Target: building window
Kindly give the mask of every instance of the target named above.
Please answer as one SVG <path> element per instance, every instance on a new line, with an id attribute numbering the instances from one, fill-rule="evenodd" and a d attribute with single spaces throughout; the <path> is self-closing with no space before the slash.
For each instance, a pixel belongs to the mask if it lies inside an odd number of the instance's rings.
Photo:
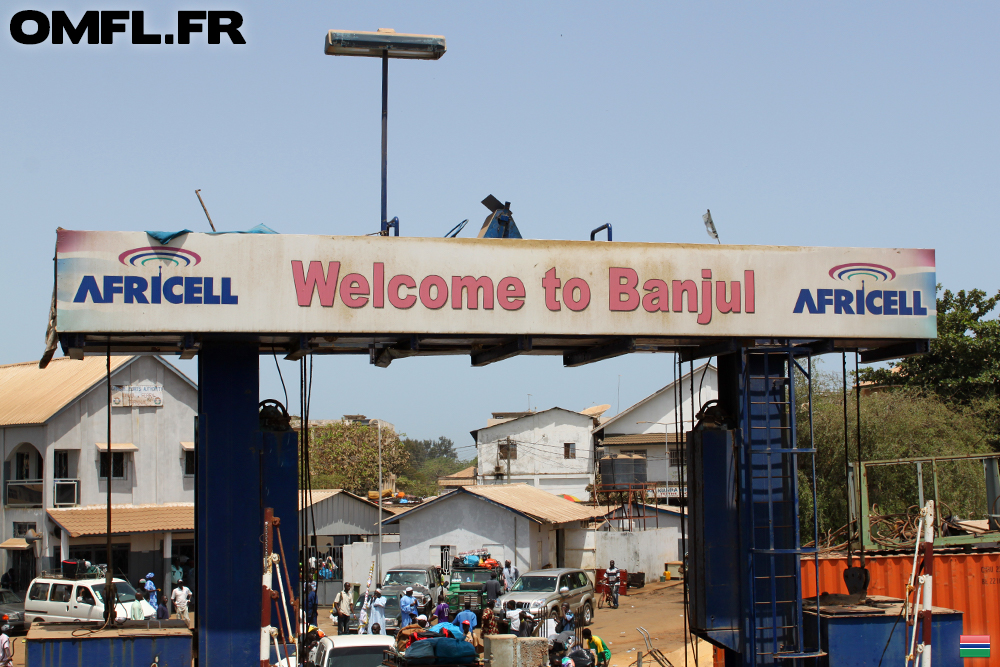
<path id="1" fill-rule="evenodd" d="M 70 477 L 69 470 L 69 451 L 65 450 L 56 450 L 54 453 L 54 475 L 55 479 L 64 479 Z"/>
<path id="2" fill-rule="evenodd" d="M 27 534 L 28 530 L 36 530 L 36 522 L 13 522 L 13 537 L 23 537 Z"/>
<path id="3" fill-rule="evenodd" d="M 127 479 L 127 460 L 125 452 L 110 452 L 111 478 L 121 480 Z M 109 456 L 108 451 L 100 453 L 100 478 L 105 480 L 108 476 Z"/>
<path id="4" fill-rule="evenodd" d="M 576 459 L 576 443 L 564 443 L 564 459 Z"/>
<path id="5" fill-rule="evenodd" d="M 685 456 L 685 449 L 682 447 L 674 447 L 669 450 L 669 465 L 672 467 L 678 467 L 685 464 L 684 458 Z"/>
<path id="6" fill-rule="evenodd" d="M 195 474 L 195 451 L 184 451 L 184 476 L 189 477 L 193 477 Z"/>
<path id="7" fill-rule="evenodd" d="M 499 443 L 499 458 L 502 460 L 513 460 L 517 459 L 517 443 L 508 439 Z"/>
<path id="8" fill-rule="evenodd" d="M 15 480 L 27 480 L 31 479 L 30 472 L 30 452 L 19 452 L 16 454 L 15 471 Z"/>

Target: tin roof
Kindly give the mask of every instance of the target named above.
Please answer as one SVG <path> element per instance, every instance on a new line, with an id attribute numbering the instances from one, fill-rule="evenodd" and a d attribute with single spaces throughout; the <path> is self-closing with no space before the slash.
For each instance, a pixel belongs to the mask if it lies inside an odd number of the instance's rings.
<path id="1" fill-rule="evenodd" d="M 312 506 L 339 494 L 343 494 L 361 502 L 376 508 L 378 507 L 377 501 L 372 501 L 343 489 L 313 489 L 309 495 L 305 490 L 300 490 L 299 506 L 299 510 Z M 388 503 L 383 502 L 383 511 L 391 511 Z M 308 501 L 311 494 L 311 502 Z"/>
<path id="2" fill-rule="evenodd" d="M 467 493 L 515 512 L 537 523 L 547 523 L 558 524 L 576 521 L 587 521 L 595 517 L 601 517 L 604 513 L 601 508 L 576 503 L 526 484 L 511 484 L 465 486 L 416 507 L 409 511 L 387 520 L 385 523 L 393 523 L 436 503 L 444 502 L 460 493 Z"/>
<path id="3" fill-rule="evenodd" d="M 120 534 L 172 531 L 194 531 L 194 503 L 169 503 L 168 504 L 128 505 L 112 505 L 112 534 Z M 47 509 L 48 516 L 72 537 L 106 534 L 106 506 L 89 506 L 76 508 Z"/>
<path id="4" fill-rule="evenodd" d="M 52 360 L 45 370 L 39 368 L 37 361 L 0 366 L 0 426 L 43 424 L 78 397 L 105 379 L 106 369 L 106 357 L 92 356 L 77 361 L 65 357 Z M 111 367 L 113 372 L 134 360 L 134 356 L 112 356 Z"/>

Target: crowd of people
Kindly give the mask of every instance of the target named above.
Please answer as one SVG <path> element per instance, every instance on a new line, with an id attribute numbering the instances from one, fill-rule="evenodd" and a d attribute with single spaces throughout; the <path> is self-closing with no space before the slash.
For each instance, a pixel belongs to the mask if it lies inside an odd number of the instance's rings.
<path id="1" fill-rule="evenodd" d="M 140 579 L 136 588 L 136 600 L 129 605 L 128 616 L 129 620 L 168 620 L 171 616 L 171 603 L 178 619 L 190 623 L 189 608 L 193 594 L 184 577 L 180 559 L 174 558 L 170 574 L 172 587 L 169 601 L 164 594 L 162 589 L 155 584 L 155 573 L 150 572 Z M 188 572 L 193 576 L 195 568 L 191 567 Z"/>

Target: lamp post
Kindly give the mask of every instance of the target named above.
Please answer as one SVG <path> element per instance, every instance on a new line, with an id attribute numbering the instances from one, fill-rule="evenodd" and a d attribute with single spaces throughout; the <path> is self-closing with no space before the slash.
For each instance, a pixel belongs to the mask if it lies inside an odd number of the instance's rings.
<path id="1" fill-rule="evenodd" d="M 399 235 L 398 218 L 389 223 L 387 215 L 387 146 L 388 59 L 392 58 L 414 60 L 438 60 L 447 50 L 444 36 L 395 33 L 394 29 L 380 29 L 375 32 L 344 31 L 330 30 L 327 35 L 325 45 L 325 54 L 341 56 L 381 57 L 382 61 L 382 117 L 381 170 L 381 235 L 388 235 L 389 227 L 394 227 L 395 236 Z"/>
<path id="2" fill-rule="evenodd" d="M 382 526 L 383 510 L 382 488 L 383 484 L 382 447 L 381 431 L 382 429 L 382 421 L 377 419 L 372 421 L 376 423 L 378 431 L 377 439 L 378 453 L 378 548 L 377 565 L 376 569 L 378 586 L 381 586 L 382 576 L 382 569 L 383 530 Z"/>

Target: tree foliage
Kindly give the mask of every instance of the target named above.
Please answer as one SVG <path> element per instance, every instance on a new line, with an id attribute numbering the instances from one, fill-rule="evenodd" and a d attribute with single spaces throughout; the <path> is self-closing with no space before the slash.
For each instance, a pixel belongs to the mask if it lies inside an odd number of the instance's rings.
<path id="1" fill-rule="evenodd" d="M 428 460 L 441 458 L 457 460 L 457 454 L 453 441 L 446 437 L 441 436 L 436 440 L 429 439 L 421 440 L 405 438 L 401 441 L 408 452 L 411 469 L 418 469 Z"/>
<path id="2" fill-rule="evenodd" d="M 977 416 L 986 423 L 991 434 L 990 441 L 993 450 L 1000 450 L 1000 328 L 1000 322 L 990 316 L 1000 302 L 1000 292 L 990 298 L 984 290 L 974 289 L 967 292 L 962 290 L 955 293 L 945 289 L 937 299 L 937 339 L 931 341 L 929 354 L 903 359 L 893 368 L 871 368 L 862 370 L 860 380 L 874 384 L 913 387 L 934 393 L 949 402 L 971 407 Z"/>
<path id="3" fill-rule="evenodd" d="M 973 407 L 945 400 L 937 394 L 909 386 L 861 396 L 861 458 L 866 461 L 916 457 L 960 455 L 990 452 L 987 428 Z M 813 442 L 816 449 L 816 476 L 820 531 L 835 530 L 848 522 L 844 435 L 844 403 L 840 376 L 814 372 L 812 404 Z M 946 508 L 941 511 L 967 518 L 981 518 L 986 509 L 982 463 L 978 461 L 938 464 L 939 489 Z M 870 468 L 868 481 L 869 499 L 879 514 L 902 513 L 918 502 L 916 472 L 914 464 Z M 812 538 L 811 471 L 802 466 L 799 471 L 800 513 L 804 542 Z M 808 397 L 806 391 L 797 390 L 797 422 L 799 446 L 809 446 Z M 857 458 L 855 393 L 850 390 L 847 396 L 849 458 L 853 463 Z M 933 498 L 933 485 L 930 466 L 924 466 L 925 499 Z"/>
<path id="4" fill-rule="evenodd" d="M 359 424 L 345 424 L 338 422 L 310 429 L 310 472 L 313 477 L 313 487 L 342 488 L 357 494 L 363 494 L 378 488 L 378 427 Z M 402 473 L 408 463 L 408 453 L 395 432 L 390 429 L 383 428 L 381 434 L 383 481 L 391 474 Z"/>

